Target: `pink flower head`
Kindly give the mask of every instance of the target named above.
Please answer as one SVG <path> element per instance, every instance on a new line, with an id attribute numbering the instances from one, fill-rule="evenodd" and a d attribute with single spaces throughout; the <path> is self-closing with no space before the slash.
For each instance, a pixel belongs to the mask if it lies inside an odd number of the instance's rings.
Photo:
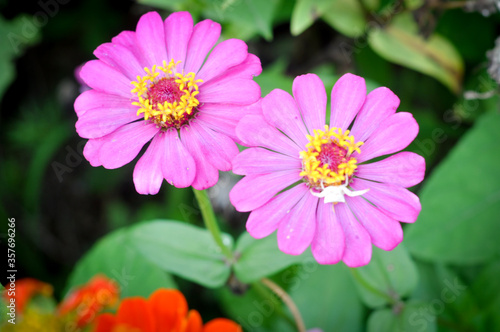
<path id="1" fill-rule="evenodd" d="M 248 106 L 260 99 L 260 87 L 251 79 L 261 72 L 260 59 L 247 52 L 247 45 L 241 40 L 229 39 L 214 46 L 219 38 L 221 29 L 219 24 L 210 20 L 203 21 L 193 26 L 192 16 L 187 12 L 172 13 L 164 22 L 157 12 L 149 12 L 140 18 L 136 31 L 124 31 L 107 43 L 100 45 L 94 53 L 98 59 L 86 62 L 79 75 L 91 89 L 81 94 L 74 103 L 78 118 L 76 128 L 79 136 L 90 139 L 84 148 L 84 155 L 93 166 L 103 166 L 110 169 L 121 167 L 134 159 L 146 143 L 151 142 L 135 166 L 133 177 L 137 191 L 142 194 L 156 194 L 164 180 L 177 187 L 192 186 L 197 189 L 205 189 L 217 183 L 219 170 L 226 171 L 231 170 L 231 160 L 237 153 L 235 127 Z"/>
<path id="2" fill-rule="evenodd" d="M 343 75 L 332 88 L 330 125 L 325 125 L 325 113 L 327 101 L 324 85 L 316 75 L 308 74 L 295 78 L 293 85 L 293 97 L 278 88 L 261 100 L 262 114 L 244 116 L 235 131 L 244 144 L 251 147 L 238 155 L 233 161 L 233 172 L 246 176 L 231 190 L 230 199 L 238 211 L 252 211 L 246 225 L 248 231 L 254 238 L 262 238 L 277 230 L 278 246 L 286 254 L 299 255 L 310 245 L 315 259 L 322 264 L 333 264 L 343 260 L 350 268 L 365 265 L 371 260 L 372 244 L 385 250 L 392 250 L 403 240 L 403 233 L 399 221 L 414 223 L 421 209 L 418 197 L 406 189 L 422 181 L 425 169 L 424 158 L 411 152 L 401 152 L 379 161 L 368 163 L 371 159 L 397 152 L 408 146 L 418 133 L 418 125 L 410 113 L 395 113 L 399 103 L 397 96 L 387 88 L 379 88 L 366 95 L 366 86 L 363 78 L 350 74 Z"/>

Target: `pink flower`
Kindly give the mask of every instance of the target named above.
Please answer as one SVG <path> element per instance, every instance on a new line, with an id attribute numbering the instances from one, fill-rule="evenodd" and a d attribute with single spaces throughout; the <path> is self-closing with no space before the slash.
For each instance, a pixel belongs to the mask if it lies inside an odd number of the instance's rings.
<path id="1" fill-rule="evenodd" d="M 100 45 L 94 53 L 98 59 L 86 62 L 79 75 L 91 89 L 81 94 L 74 103 L 78 118 L 76 128 L 79 136 L 90 139 L 84 148 L 84 155 L 93 166 L 103 166 L 109 169 L 118 168 L 132 161 L 139 153 L 146 143 L 151 142 L 135 166 L 133 177 L 137 191 L 142 194 L 156 194 L 164 180 L 177 187 L 191 186 L 201 190 L 214 185 L 218 179 L 218 170 L 231 171 L 231 161 L 237 153 L 235 128 L 242 115 L 247 114 L 247 106 L 260 99 L 260 87 L 251 79 L 261 72 L 260 59 L 247 52 L 247 45 L 241 40 L 229 39 L 214 46 L 219 38 L 221 29 L 220 25 L 210 20 L 203 21 L 193 26 L 192 16 L 187 12 L 173 13 L 163 22 L 158 12 L 150 12 L 140 18 L 136 31 L 124 31 L 107 43 Z"/>
<path id="2" fill-rule="evenodd" d="M 240 153 L 233 161 L 233 172 L 246 176 L 231 190 L 230 199 L 238 211 L 252 211 L 246 225 L 248 232 L 255 238 L 264 238 L 277 230 L 278 245 L 281 251 L 293 255 L 301 254 L 310 244 L 315 259 L 322 264 L 334 264 L 341 260 L 351 267 L 366 265 L 371 260 L 372 244 L 385 250 L 392 250 L 403 240 L 403 234 L 400 222 L 415 222 L 421 209 L 418 197 L 406 189 L 422 181 L 425 170 L 425 158 L 410 152 L 401 152 L 383 160 L 367 163 L 374 158 L 395 153 L 405 148 L 418 134 L 418 125 L 410 113 L 396 112 L 400 100 L 388 88 L 377 88 L 366 96 L 366 86 L 363 78 L 350 74 L 342 76 L 331 91 L 331 113 L 329 126 L 325 126 L 325 113 L 327 101 L 324 85 L 316 75 L 308 74 L 295 78 L 293 85 L 293 97 L 278 88 L 261 100 L 262 115 L 245 115 L 236 128 L 237 136 L 250 148 Z"/>

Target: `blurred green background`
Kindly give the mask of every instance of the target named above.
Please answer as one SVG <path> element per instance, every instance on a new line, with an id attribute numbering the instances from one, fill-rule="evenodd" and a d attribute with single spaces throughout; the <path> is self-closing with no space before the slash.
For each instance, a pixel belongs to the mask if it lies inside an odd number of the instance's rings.
<path id="1" fill-rule="evenodd" d="M 43 0 L 39 1 L 0 1 L 0 96 L 1 100 L 0 145 L 0 252 L 6 252 L 7 218 L 16 218 L 16 260 L 19 277 L 33 277 L 54 285 L 57 299 L 62 298 L 69 286 L 84 282 L 99 269 L 109 274 L 108 261 L 120 262 L 123 254 L 113 249 L 121 242 L 119 232 L 96 252 L 102 262 L 82 258 L 104 235 L 141 221 L 163 218 L 203 225 L 190 189 L 176 189 L 164 184 L 158 196 L 137 195 L 132 182 L 133 163 L 116 170 L 91 167 L 81 154 L 85 141 L 76 135 L 73 103 L 81 88 L 74 75 L 76 67 L 93 58 L 93 49 L 124 30 L 134 30 L 140 15 L 157 9 L 164 18 L 173 11 L 188 10 L 196 21 L 206 18 L 222 23 L 222 39 L 239 38 L 247 42 L 250 52 L 260 57 L 264 71 L 256 80 L 261 85 L 263 97 L 276 87 L 291 92 L 293 77 L 310 72 L 320 75 L 329 92 L 342 73 L 351 72 L 366 78 L 369 89 L 385 85 L 401 97 L 400 111 L 411 112 L 420 124 L 420 134 L 408 149 L 426 158 L 426 180 L 412 190 L 420 196 L 423 210 L 416 224 L 405 227 L 405 241 L 391 254 L 377 250 L 370 266 L 350 271 L 343 265 L 319 266 L 305 256 L 282 266 L 272 278 L 290 292 L 302 312 L 308 328 L 319 327 L 327 331 L 500 331 L 500 133 L 500 102 L 498 84 L 500 77 L 500 7 L 499 1 L 391 0 L 170 0 L 112 1 Z M 190 306 L 199 310 L 205 321 L 214 316 L 229 316 L 249 331 L 293 331 L 287 310 L 259 284 L 252 284 L 244 296 L 234 295 L 246 287 L 238 283 L 212 290 L 177 276 L 171 276 L 139 258 L 131 267 L 149 272 L 150 284 L 125 287 L 125 295 L 147 295 L 158 285 L 178 286 L 187 296 Z M 226 173 L 211 194 L 224 231 L 236 237 L 243 232 L 247 215 L 236 213 L 228 201 L 228 192 L 238 177 Z M 386 294 L 377 298 L 362 288 L 366 283 Z M 2 284 L 6 283 L 6 269 L 2 269 Z"/>

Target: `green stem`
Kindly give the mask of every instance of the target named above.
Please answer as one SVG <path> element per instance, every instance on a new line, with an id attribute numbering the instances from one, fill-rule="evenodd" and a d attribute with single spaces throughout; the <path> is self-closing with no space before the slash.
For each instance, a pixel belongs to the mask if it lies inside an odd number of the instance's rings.
<path id="1" fill-rule="evenodd" d="M 204 190 L 197 190 L 193 188 L 193 191 L 198 202 L 199 207 L 201 211 L 204 223 L 206 227 L 210 232 L 217 245 L 221 248 L 222 252 L 227 258 L 231 263 L 233 260 L 233 254 L 231 250 L 223 243 L 221 232 L 217 223 L 216 217 L 211 203 L 206 191 Z"/>

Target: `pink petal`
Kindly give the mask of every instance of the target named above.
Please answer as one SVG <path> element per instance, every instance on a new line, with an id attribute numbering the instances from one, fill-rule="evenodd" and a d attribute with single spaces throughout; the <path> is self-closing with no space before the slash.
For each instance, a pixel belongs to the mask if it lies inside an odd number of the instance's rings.
<path id="1" fill-rule="evenodd" d="M 357 158 L 359 163 L 384 155 L 400 151 L 409 145 L 417 135 L 419 130 L 418 124 L 410 113 L 404 112 L 399 112 L 385 119 L 380 125 L 372 134 L 361 148 L 361 154 Z"/>
<path id="2" fill-rule="evenodd" d="M 184 68 L 188 45 L 193 29 L 193 20 L 189 12 L 175 12 L 168 17 L 165 21 L 164 28 L 165 26 L 165 41 L 167 48 L 167 52 L 169 59 L 174 59 L 174 61 L 182 61 L 179 67 Z"/>
<path id="3" fill-rule="evenodd" d="M 126 104 L 131 105 L 130 99 L 115 95 L 111 95 L 107 93 L 94 90 L 87 90 L 78 96 L 78 97 L 75 101 L 74 108 L 79 118 L 88 110 L 99 108 L 102 109 L 110 109 L 122 107 Z"/>
<path id="4" fill-rule="evenodd" d="M 139 62 L 142 69 L 148 65 L 147 61 L 144 56 L 140 50 L 137 42 L 136 33 L 133 31 L 122 31 L 120 34 L 112 38 L 112 43 L 121 45 L 127 48 L 131 52 L 133 53 L 136 58 Z"/>
<path id="5" fill-rule="evenodd" d="M 385 87 L 380 87 L 370 92 L 367 97 L 366 100 L 358 114 L 352 128 L 351 133 L 355 138 L 356 141 L 365 141 L 377 128 L 383 120 L 395 113 L 400 103 L 399 99 L 392 91 Z"/>
<path id="6" fill-rule="evenodd" d="M 337 214 L 337 218 L 341 224 L 345 235 L 345 246 L 344 255 L 342 259 L 347 266 L 352 267 L 359 267 L 367 264 L 370 262 L 372 251 L 370 236 L 363 226 L 357 221 L 347 205 L 343 203 L 335 204 L 335 213 Z"/>
<path id="7" fill-rule="evenodd" d="M 410 223 L 415 222 L 421 210 L 421 205 L 418 197 L 407 189 L 391 184 L 377 183 L 360 179 L 356 179 L 350 184 L 354 191 L 368 189 L 370 190 L 362 196 L 379 208 L 379 209 L 390 217 L 398 221 Z"/>
<path id="8" fill-rule="evenodd" d="M 359 166 L 355 174 L 357 177 L 380 182 L 389 183 L 404 187 L 410 187 L 419 183 L 423 180 L 425 173 L 425 159 L 419 155 L 411 152 L 401 152 L 397 154 L 380 161 L 368 164 L 363 164 Z"/>
<path id="9" fill-rule="evenodd" d="M 144 121 L 139 121 L 121 127 L 112 133 L 101 138 L 103 144 L 102 145 L 99 151 L 99 160 L 105 168 L 112 169 L 120 167 L 128 163 L 134 159 L 140 151 L 143 146 L 159 131 L 155 124 L 148 123 Z"/>
<path id="10" fill-rule="evenodd" d="M 117 44 L 110 43 L 106 43 L 101 45 L 94 51 L 94 55 L 107 64 L 112 67 L 119 71 L 123 74 L 131 81 L 135 81 L 137 75 L 144 75 L 144 70 L 134 55 L 129 49 L 124 46 Z"/>
<path id="11" fill-rule="evenodd" d="M 241 212 L 245 212 L 253 210 L 265 204 L 280 191 L 300 180 L 299 171 L 284 171 L 261 175 L 249 175 L 240 180 L 232 189 L 229 195 L 231 202 L 236 209 Z"/>
<path id="12" fill-rule="evenodd" d="M 365 200 L 360 197 L 346 197 L 346 202 L 358 220 L 370 235 L 372 244 L 384 250 L 393 250 L 403 239 L 403 231 L 400 223 L 385 214 Z"/>
<path id="13" fill-rule="evenodd" d="M 331 108 L 330 127 L 340 128 L 345 131 L 349 126 L 356 115 L 361 108 L 366 98 L 366 87 L 364 79 L 358 76 L 351 74 L 344 74 L 335 84 L 331 93 Z"/>
<path id="14" fill-rule="evenodd" d="M 163 177 L 161 165 L 161 161 L 164 157 L 166 151 L 165 147 L 167 143 L 165 140 L 166 135 L 158 134 L 153 139 L 146 151 L 136 164 L 133 174 L 133 179 L 137 192 L 145 195 L 149 194 L 154 195 L 158 193 L 163 181 Z"/>
<path id="15" fill-rule="evenodd" d="M 228 136 L 232 138 L 236 135 L 235 130 L 238 123 L 238 118 L 235 119 L 234 115 L 238 115 L 233 113 L 232 113 L 226 117 L 203 112 L 206 109 L 202 108 L 204 109 L 197 116 L 197 121 L 203 126 L 211 129 L 220 133 L 223 133 Z M 203 106 L 213 107 L 218 104 L 207 104 Z"/>
<path id="16" fill-rule="evenodd" d="M 213 186 L 217 183 L 219 176 L 219 172 L 208 160 L 207 156 L 211 152 L 204 150 L 203 145 L 198 141 L 198 137 L 191 128 L 190 126 L 183 126 L 181 129 L 181 139 L 189 153 L 194 158 L 196 169 L 196 175 L 192 184 L 193 188 L 199 190 L 203 190 Z"/>
<path id="17" fill-rule="evenodd" d="M 83 154 L 90 164 L 94 167 L 102 166 L 102 163 L 100 161 L 99 156 L 99 152 L 102 145 L 103 144 L 102 139 L 90 139 L 86 144 L 83 151 Z"/>
<path id="18" fill-rule="evenodd" d="M 321 264 L 336 264 L 341 260 L 344 254 L 344 249 L 345 245 L 344 234 L 342 227 L 334 211 L 332 204 L 324 204 L 324 199 L 321 199 L 318 206 L 316 224 L 316 232 L 311 247 L 312 253 L 317 262 Z"/>
<path id="19" fill-rule="evenodd" d="M 91 60 L 85 64 L 80 72 L 80 76 L 85 82 L 88 85 L 92 88 L 102 92 L 127 98 L 133 98 L 131 91 L 133 87 L 131 84 L 129 79 L 122 74 L 122 73 L 99 60 Z"/>
<path id="20" fill-rule="evenodd" d="M 231 161 L 239 152 L 235 143 L 227 136 L 221 133 L 218 133 L 210 129 L 204 127 L 195 120 L 191 120 L 190 125 L 192 130 L 192 134 L 200 145 L 202 150 L 206 152 L 205 156 L 209 163 L 218 169 L 224 171 L 229 171 L 232 167 Z"/>
<path id="21" fill-rule="evenodd" d="M 167 182 L 178 188 L 184 188 L 189 186 L 192 184 L 196 174 L 196 168 L 194 160 L 185 147 L 178 135 L 177 130 L 169 130 L 164 133 L 167 147 L 164 147 L 166 150 L 165 156 L 162 161 L 162 173 Z"/>
<path id="22" fill-rule="evenodd" d="M 248 115 L 243 117 L 236 128 L 236 133 L 239 139 L 245 144 L 242 145 L 253 147 L 263 147 L 275 151 L 286 154 L 293 157 L 299 157 L 300 148 L 284 135 L 275 128 L 271 126 L 259 115 Z"/>
<path id="23" fill-rule="evenodd" d="M 325 117 L 327 101 L 326 90 L 320 78 L 314 74 L 307 74 L 296 77 L 293 83 L 293 94 L 295 99 L 302 114 L 304 121 L 309 133 L 313 133 L 314 128 L 323 130 L 326 123 L 325 121 Z"/>
<path id="24" fill-rule="evenodd" d="M 165 37 L 163 20 L 157 12 L 150 12 L 143 15 L 138 22 L 136 30 L 136 36 L 139 47 L 147 62 L 147 67 L 152 68 L 153 65 L 162 65 L 163 61 L 169 62 L 172 59 L 167 56 L 165 41 Z"/>
<path id="25" fill-rule="evenodd" d="M 116 108 L 95 108 L 88 110 L 80 116 L 76 124 L 76 129 L 80 137 L 85 138 L 95 138 L 102 137 L 110 133 L 124 125 L 131 122 L 143 118 L 136 115 L 137 107 L 126 101 L 120 106 Z"/>
<path id="26" fill-rule="evenodd" d="M 280 250 L 287 254 L 294 255 L 299 255 L 303 253 L 311 243 L 314 237 L 316 226 L 316 211 L 319 200 L 316 196 L 306 194 L 291 210 L 288 216 L 282 220 L 278 228 L 277 239 L 278 237 L 278 246 Z"/>
<path id="27" fill-rule="evenodd" d="M 197 96 L 200 103 L 218 103 L 227 104 L 246 105 L 254 103 L 258 101 L 261 95 L 260 86 L 252 80 L 244 79 L 229 79 L 225 80 L 219 80 L 205 84 L 200 86 L 199 95 Z"/>
<path id="28" fill-rule="evenodd" d="M 189 41 L 187 53 L 186 57 L 185 72 L 193 72 L 197 74 L 207 55 L 219 38 L 221 31 L 221 25 L 210 20 L 205 20 L 195 25 L 193 31 L 190 41 Z"/>
<path id="29" fill-rule="evenodd" d="M 275 89 L 269 93 L 266 97 L 262 99 L 262 107 L 264 116 L 267 122 L 281 131 L 295 142 L 298 146 L 300 148 L 304 149 L 306 144 L 308 143 L 307 134 L 308 134 L 301 116 L 294 99 L 286 92 L 279 89 Z"/>
<path id="30" fill-rule="evenodd" d="M 306 185 L 302 183 L 276 196 L 264 205 L 252 211 L 250 214 L 246 224 L 246 228 L 250 235 L 258 239 L 263 238 L 271 234 L 277 229 L 280 222 L 282 220 L 288 215 L 290 211 L 304 195 L 308 194 L 309 190 Z"/>
<path id="31" fill-rule="evenodd" d="M 301 170 L 301 161 L 300 159 L 277 153 L 261 148 L 249 148 L 238 154 L 233 160 L 233 173 L 243 175 L 273 173 L 271 172 L 290 170 Z"/>
<path id="32" fill-rule="evenodd" d="M 239 78 L 248 79 L 252 79 L 257 76 L 262 72 L 262 68 L 260 60 L 258 57 L 252 54 L 248 54 L 245 60 L 239 64 L 232 67 L 228 69 L 221 75 L 214 78 L 214 80 L 233 79 Z"/>
<path id="33" fill-rule="evenodd" d="M 253 114 L 261 114 L 260 102 L 248 105 L 242 106 L 223 104 L 204 104 L 196 118 L 206 127 L 218 132 L 223 133 L 228 136 L 236 142 L 242 145 L 242 143 L 236 134 L 236 127 L 241 119 L 246 115 Z"/>
<path id="34" fill-rule="evenodd" d="M 204 81 L 200 85 L 200 87 L 207 83 L 212 79 L 224 73 L 228 69 L 241 63 L 246 59 L 248 54 L 247 50 L 248 48 L 244 41 L 237 39 L 229 39 L 218 44 L 210 54 L 207 60 L 203 65 L 203 66 L 196 76 L 198 79 L 202 79 Z"/>

